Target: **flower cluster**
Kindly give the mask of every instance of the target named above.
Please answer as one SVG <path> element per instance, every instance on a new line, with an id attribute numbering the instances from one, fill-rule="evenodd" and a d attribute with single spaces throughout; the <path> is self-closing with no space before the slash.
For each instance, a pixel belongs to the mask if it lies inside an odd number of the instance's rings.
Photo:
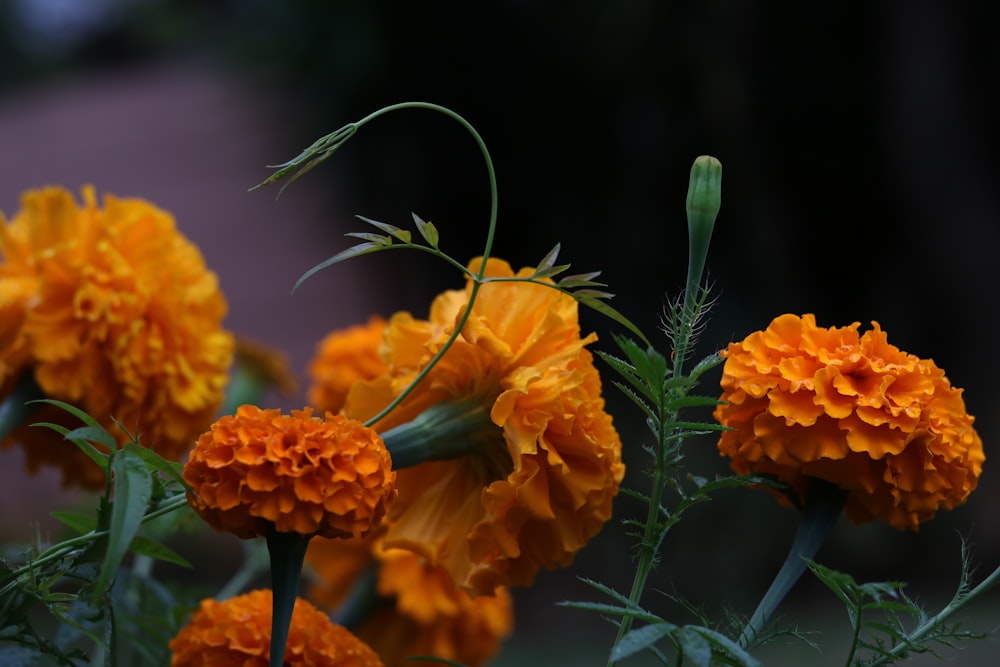
<path id="1" fill-rule="evenodd" d="M 78 405 L 124 442 L 126 436 L 114 421 L 137 433 L 166 459 L 179 460 L 215 416 L 223 399 L 234 348 L 233 336 L 220 326 L 228 308 L 213 273 L 207 270 L 198 249 L 179 233 L 171 215 L 140 199 L 105 197 L 103 208 L 99 207 L 93 187 L 84 187 L 81 207 L 66 190 L 54 187 L 25 193 L 20 211 L 9 221 L 0 220 L 0 401 L 28 373 L 46 396 Z M 20 428 L 14 438 L 25 446 L 31 469 L 48 462 L 62 466 L 65 480 L 96 488 L 104 483 L 102 472 L 75 448 L 47 429 Z"/>
<path id="2" fill-rule="evenodd" d="M 482 286 L 459 338 L 401 405 L 375 426 L 382 432 L 415 419 L 432 406 L 453 403 L 478 405 L 485 416 L 483 432 L 468 440 L 477 444 L 465 456 L 424 463 L 398 472 L 399 498 L 391 512 L 386 547 L 412 549 L 433 565 L 446 567 L 460 587 L 474 594 L 488 594 L 501 585 L 530 585 L 540 568 L 565 567 L 611 516 L 611 505 L 623 475 L 620 438 L 604 408 L 600 379 L 587 345 L 597 339 L 595 335 L 581 337 L 576 300 L 545 285 L 503 279 L 529 276 L 529 268 L 515 274 L 506 262 L 492 258 L 484 269 L 488 280 Z M 388 372 L 370 381 L 355 381 L 347 395 L 343 414 L 362 420 L 371 418 L 396 397 L 442 348 L 466 310 L 472 286 L 445 292 L 434 299 L 427 321 L 399 312 L 389 320 L 381 350 Z M 479 259 L 468 266 L 473 273 L 481 267 Z"/>
<path id="3" fill-rule="evenodd" d="M 943 371 L 932 362 L 906 353 L 889 344 L 879 325 L 859 335 L 859 324 L 837 328 L 819 328 L 813 315 L 787 315 L 776 318 L 767 328 L 727 347 L 722 382 L 724 404 L 714 414 L 720 423 L 733 429 L 723 433 L 718 445 L 721 454 L 731 457 L 734 471 L 743 474 L 752 472 L 774 474 L 804 495 L 809 478 L 826 479 L 847 491 L 846 512 L 857 523 L 879 518 L 900 529 L 916 529 L 940 508 L 950 509 L 964 502 L 977 483 L 984 459 L 983 445 L 964 406 L 961 390 L 951 386 Z"/>
<path id="4" fill-rule="evenodd" d="M 380 523 L 396 494 L 390 457 L 378 433 L 358 422 L 328 412 L 325 419 L 313 418 L 311 407 L 286 415 L 275 409 L 266 410 L 244 404 L 235 415 L 221 417 L 198 440 L 183 471 L 183 477 L 192 488 L 191 505 L 214 528 L 245 538 L 267 535 L 271 527 L 282 533 L 295 533 L 306 536 L 342 537 L 364 535 Z"/>
<path id="5" fill-rule="evenodd" d="M 484 664 L 496 655 L 501 641 L 511 632 L 513 620 L 511 596 L 505 588 L 497 588 L 494 594 L 472 597 L 455 587 L 450 574 L 442 568 L 430 565 L 419 555 L 405 549 L 385 549 L 380 538 L 363 540 L 313 540 L 305 557 L 317 577 L 310 589 L 310 596 L 321 608 L 336 609 L 347 599 L 350 586 L 363 577 L 367 568 L 376 568 L 376 593 L 391 603 L 379 606 L 355 631 L 373 648 L 387 665 L 403 667 L 407 655 L 432 655 L 475 667 Z"/>
<path id="6" fill-rule="evenodd" d="M 266 667 L 270 653 L 272 594 L 270 590 L 257 590 L 224 601 L 204 600 L 189 622 L 170 643 L 171 667 L 202 667 L 217 666 Z M 283 664 L 288 666 L 333 667 L 381 667 L 383 663 L 369 646 L 344 628 L 331 622 L 327 615 L 305 600 L 297 599 L 294 607 Z"/>

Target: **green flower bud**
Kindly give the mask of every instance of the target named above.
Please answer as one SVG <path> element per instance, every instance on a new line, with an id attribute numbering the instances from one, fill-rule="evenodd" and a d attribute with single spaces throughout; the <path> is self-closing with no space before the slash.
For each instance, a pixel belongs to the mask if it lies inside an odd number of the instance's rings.
<path id="1" fill-rule="evenodd" d="M 691 169 L 689 187 L 687 197 L 687 211 L 689 235 L 689 260 L 687 286 L 687 296 L 692 297 L 698 290 L 704 269 L 715 221 L 721 207 L 721 194 L 722 166 L 719 160 L 710 156 L 699 156 L 694 162 Z"/>

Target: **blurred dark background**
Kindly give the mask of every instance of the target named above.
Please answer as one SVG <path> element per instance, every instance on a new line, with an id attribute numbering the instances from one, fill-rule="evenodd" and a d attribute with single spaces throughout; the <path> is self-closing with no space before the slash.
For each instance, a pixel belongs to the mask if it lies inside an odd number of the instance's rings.
<path id="1" fill-rule="evenodd" d="M 457 258 L 474 257 L 483 245 L 489 204 L 486 174 L 474 141 L 454 122 L 423 110 L 393 114 L 364 128 L 336 157 L 275 198 L 276 190 L 245 191 L 270 173 L 263 165 L 285 161 L 319 136 L 388 104 L 417 99 L 449 106 L 474 124 L 490 148 L 499 175 L 500 213 L 495 253 L 517 266 L 535 263 L 557 242 L 575 271 L 599 270 L 616 295 L 614 305 L 648 332 L 656 332 L 664 300 L 682 288 L 687 253 L 684 199 L 691 162 L 698 154 L 714 154 L 724 164 L 723 203 L 708 264 L 719 302 L 700 345 L 702 354 L 748 334 L 783 312 L 813 312 L 824 327 L 877 320 L 901 349 L 935 360 L 965 392 L 989 457 L 980 487 L 968 504 L 907 535 L 882 526 L 841 526 L 820 558 L 861 578 L 906 579 L 932 604 L 948 594 L 958 577 L 960 535 L 970 538 L 984 573 L 1000 562 L 1000 539 L 991 511 L 1000 498 L 991 460 L 999 434 L 995 361 L 987 353 L 996 336 L 1000 298 L 1000 137 L 997 83 L 1000 72 L 1000 4 L 985 2 L 609 2 L 507 0 L 479 5 L 446 0 L 437 3 L 130 0 L 0 0 L 0 210 L 13 214 L 20 191 L 49 183 L 144 197 L 177 214 L 179 227 L 199 243 L 230 297 L 232 329 L 286 350 L 300 378 L 318 337 L 331 328 L 405 308 L 422 315 L 432 294 L 458 284 L 453 271 L 421 254 L 368 257 L 320 275 L 292 298 L 287 290 L 303 270 L 344 247 L 356 213 L 406 227 L 412 210 L 440 227 L 444 248 Z M 711 611 L 728 607 L 747 614 L 782 559 L 796 520 L 763 493 L 742 492 L 698 508 L 670 537 L 654 588 L 689 595 Z M 582 612 L 552 609 L 554 600 L 595 597 L 574 579 L 581 574 L 627 589 L 629 544 L 612 524 L 570 571 L 543 575 L 535 589 L 519 593 L 518 632 L 502 662 L 520 660 L 541 636 L 550 648 L 593 630 L 601 648 L 611 641 L 610 629 Z M 641 421 L 628 404 L 608 393 L 629 447 L 627 484 L 644 485 Z M 830 594 L 805 581 L 789 602 L 791 620 L 824 606 L 842 614 Z M 725 467 L 708 440 L 689 457 L 693 471 L 706 475 Z M 611 350 L 609 321 L 587 312 L 583 320 Z M 681 612 L 653 592 L 648 605 L 669 614 Z M 624 497 L 617 508 L 622 515 L 640 510 Z"/>

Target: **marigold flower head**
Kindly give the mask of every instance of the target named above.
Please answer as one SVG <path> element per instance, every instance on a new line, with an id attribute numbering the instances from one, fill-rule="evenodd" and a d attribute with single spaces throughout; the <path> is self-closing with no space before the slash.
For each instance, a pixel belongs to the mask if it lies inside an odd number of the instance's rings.
<path id="1" fill-rule="evenodd" d="M 470 596 L 455 586 L 450 575 L 443 567 L 430 565 L 420 555 L 404 549 L 384 549 L 380 531 L 376 539 L 338 540 L 312 540 L 305 561 L 310 564 L 317 578 L 310 588 L 310 596 L 321 608 L 336 609 L 347 597 L 350 587 L 367 568 L 376 566 L 376 590 L 379 597 L 390 600 L 391 604 L 382 605 L 356 628 L 357 634 L 375 650 L 387 665 L 404 667 L 408 655 L 432 655 L 475 667 L 484 664 L 496 655 L 503 639 L 511 633 L 513 621 L 512 600 L 507 589 L 500 587 L 491 595 Z"/>
<path id="2" fill-rule="evenodd" d="M 388 369 L 379 352 L 387 322 L 381 317 L 373 316 L 365 324 L 331 332 L 319 344 L 315 355 L 309 366 L 308 371 L 313 382 L 308 395 L 309 404 L 320 410 L 338 413 L 342 408 L 350 387 L 358 380 L 369 380 L 385 373 Z"/>
<path id="3" fill-rule="evenodd" d="M 257 590 L 224 601 L 204 600 L 187 625 L 171 640 L 169 647 L 172 652 L 171 667 L 267 667 L 270 654 L 272 595 L 271 590 Z M 305 600 L 296 599 L 286 646 L 284 665 L 310 667 L 382 667 L 383 663 L 372 649 L 352 633 L 331 621 L 327 615 Z"/>
<path id="4" fill-rule="evenodd" d="M 31 372 L 44 395 L 79 406 L 124 442 L 127 435 L 113 424 L 113 417 L 168 459 L 179 460 L 200 432 L 210 424 L 222 402 L 233 355 L 233 336 L 220 327 L 227 308 L 215 275 L 206 268 L 198 249 L 177 231 L 173 217 L 143 200 L 105 196 L 103 209 L 98 206 L 93 187 L 84 187 L 82 206 L 65 189 L 53 187 L 24 193 L 21 210 L 9 221 L 0 216 L 0 391 L 7 391 L 20 373 Z M 65 480 L 93 487 L 103 484 L 103 475 L 84 454 L 47 429 L 23 428 L 13 437 L 25 446 L 30 468 L 51 462 L 63 467 Z"/>
<path id="5" fill-rule="evenodd" d="M 266 536 L 272 527 L 280 533 L 295 533 L 305 536 L 343 537 L 364 535 L 381 522 L 396 494 L 390 456 L 377 432 L 356 421 L 327 412 L 325 420 L 313 417 L 311 407 L 285 415 L 275 409 L 266 410 L 244 404 L 235 415 L 221 417 L 198 440 L 183 470 L 183 477 L 192 487 L 191 503 L 197 513 L 217 530 L 233 533 L 242 538 Z"/>
<path id="6" fill-rule="evenodd" d="M 501 585 L 529 585 L 541 568 L 565 567 L 611 516 L 611 504 L 624 473 L 620 439 L 604 406 L 600 379 L 587 346 L 596 336 L 581 337 L 576 300 L 547 286 L 520 282 L 487 282 L 482 286 L 460 337 L 408 398 L 376 426 L 382 431 L 412 420 L 432 406 L 446 402 L 480 401 L 487 411 L 486 433 L 477 435 L 475 452 L 456 459 L 424 463 L 399 471 L 400 496 L 391 513 L 386 546 L 413 549 L 433 565 L 444 565 L 459 586 L 475 594 L 489 593 Z M 391 371 L 375 380 L 355 382 L 348 395 L 343 413 L 362 419 L 370 418 L 402 391 L 442 347 L 468 303 L 471 284 L 464 290 L 446 291 L 434 300 L 428 320 L 417 320 L 405 312 L 393 315 L 386 330 L 383 357 Z M 514 277 L 509 264 L 494 258 L 486 266 L 487 277 Z M 474 260 L 469 269 L 477 272 L 481 261 Z M 516 275 L 531 275 L 528 268 Z"/>
<path id="7" fill-rule="evenodd" d="M 871 329 L 859 335 L 859 323 L 839 328 L 818 328 L 813 315 L 783 315 L 772 321 L 769 327 L 727 347 L 722 382 L 724 404 L 715 409 L 716 420 L 734 430 L 723 433 L 718 444 L 721 455 L 730 456 L 733 469 L 742 475 L 752 472 L 774 474 L 804 495 L 809 478 L 820 478 L 847 490 L 846 513 L 857 523 L 880 518 L 898 529 L 915 529 L 941 508 L 950 509 L 964 502 L 977 483 L 984 459 L 982 443 L 965 408 L 961 390 L 953 387 L 935 363 L 904 352 L 888 343 L 886 335 L 875 321 Z"/>

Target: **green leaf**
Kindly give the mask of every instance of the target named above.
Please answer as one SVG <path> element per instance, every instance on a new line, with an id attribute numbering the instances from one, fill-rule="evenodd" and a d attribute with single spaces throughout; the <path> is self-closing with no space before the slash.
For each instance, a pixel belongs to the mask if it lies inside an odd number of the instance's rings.
<path id="1" fill-rule="evenodd" d="M 310 277 L 316 273 L 336 263 L 355 257 L 385 249 L 390 246 L 379 245 L 374 243 L 361 243 L 344 250 L 312 267 L 299 278 L 293 287 L 292 292 L 296 290 Z"/>
<path id="2" fill-rule="evenodd" d="M 438 249 L 440 237 L 438 231 L 432 222 L 422 220 L 416 213 L 411 213 L 413 219 L 417 227 L 418 231 L 432 248 Z"/>
<path id="3" fill-rule="evenodd" d="M 610 661 L 618 661 L 651 647 L 662 638 L 676 630 L 677 626 L 665 621 L 652 623 L 626 633 L 611 649 Z"/>
<path id="4" fill-rule="evenodd" d="M 97 525 L 97 518 L 80 512 L 64 511 L 54 511 L 49 514 L 68 527 L 77 532 L 82 534 L 90 532 L 96 529 Z"/>
<path id="5" fill-rule="evenodd" d="M 712 659 L 712 649 L 711 645 L 706 638 L 691 626 L 684 626 L 675 633 L 674 637 L 678 644 L 686 659 L 690 661 L 696 667 L 710 667 Z"/>
<path id="6" fill-rule="evenodd" d="M 534 279 L 541 279 L 550 278 L 561 273 L 571 267 L 568 263 L 564 265 L 558 265 L 549 267 L 542 269 L 537 269 L 535 273 L 530 277 Z"/>
<path id="7" fill-rule="evenodd" d="M 148 448 L 129 443 L 125 445 L 125 449 L 130 451 L 144 462 L 148 469 L 166 474 L 172 480 L 178 483 L 186 492 L 190 491 L 190 487 L 182 477 L 183 465 L 169 460 L 165 459 L 154 451 Z"/>
<path id="8" fill-rule="evenodd" d="M 412 235 L 410 231 L 402 229 L 396 226 L 387 223 L 383 223 L 357 214 L 357 218 L 379 229 L 406 244 L 410 244 L 412 240 Z"/>
<path id="9" fill-rule="evenodd" d="M 102 452 L 85 440 L 72 440 L 71 442 L 80 449 L 105 472 L 107 472 L 107 467 L 110 456 Z M 48 428 L 59 433 L 65 437 L 71 431 L 63 425 L 47 422 L 35 422 L 30 426 Z"/>
<path id="10" fill-rule="evenodd" d="M 392 246 L 392 238 L 388 236 L 373 233 L 359 232 L 350 232 L 345 234 L 345 236 L 356 238 L 367 241 L 379 246 Z"/>
<path id="11" fill-rule="evenodd" d="M 130 551 L 136 554 L 142 555 L 188 568 L 192 568 L 191 563 L 168 547 L 159 542 L 144 536 L 135 536 L 129 547 Z"/>
<path id="12" fill-rule="evenodd" d="M 705 627 L 685 626 L 703 637 L 715 647 L 737 661 L 743 667 L 760 667 L 761 663 L 754 658 L 735 642 L 728 637 L 720 633 Z"/>
<path id="13" fill-rule="evenodd" d="M 556 604 L 562 606 L 587 611 L 591 611 L 607 615 L 627 617 L 652 623 L 657 623 L 662 622 L 662 619 L 654 614 L 638 609 L 603 603 L 563 601 Z"/>
<path id="14" fill-rule="evenodd" d="M 554 266 L 561 248 L 561 246 L 558 242 L 542 259 L 538 264 L 536 268 L 536 273 Z"/>
<path id="15" fill-rule="evenodd" d="M 589 273 L 569 275 L 562 278 L 557 283 L 560 288 L 567 289 L 576 289 L 582 287 L 604 287 L 608 286 L 604 283 L 594 281 L 594 279 L 600 275 L 601 271 L 589 272 Z"/>
<path id="16" fill-rule="evenodd" d="M 114 436 L 101 426 L 83 426 L 72 430 L 64 435 L 65 439 L 75 441 L 81 440 L 93 443 L 97 443 L 103 445 L 112 451 L 118 449 L 118 441 Z"/>
<path id="17" fill-rule="evenodd" d="M 573 295 L 578 302 L 596 311 L 609 318 L 628 329 L 642 340 L 646 345 L 650 343 L 638 327 L 611 306 L 597 299 L 591 298 L 574 293 Z"/>
<path id="18" fill-rule="evenodd" d="M 142 522 L 152 494 L 152 482 L 150 474 L 142 460 L 132 450 L 122 450 L 116 454 L 112 462 L 115 494 L 110 513 L 108 545 L 104 561 L 94 585 L 92 603 L 96 604 L 99 599 L 107 590 Z"/>

